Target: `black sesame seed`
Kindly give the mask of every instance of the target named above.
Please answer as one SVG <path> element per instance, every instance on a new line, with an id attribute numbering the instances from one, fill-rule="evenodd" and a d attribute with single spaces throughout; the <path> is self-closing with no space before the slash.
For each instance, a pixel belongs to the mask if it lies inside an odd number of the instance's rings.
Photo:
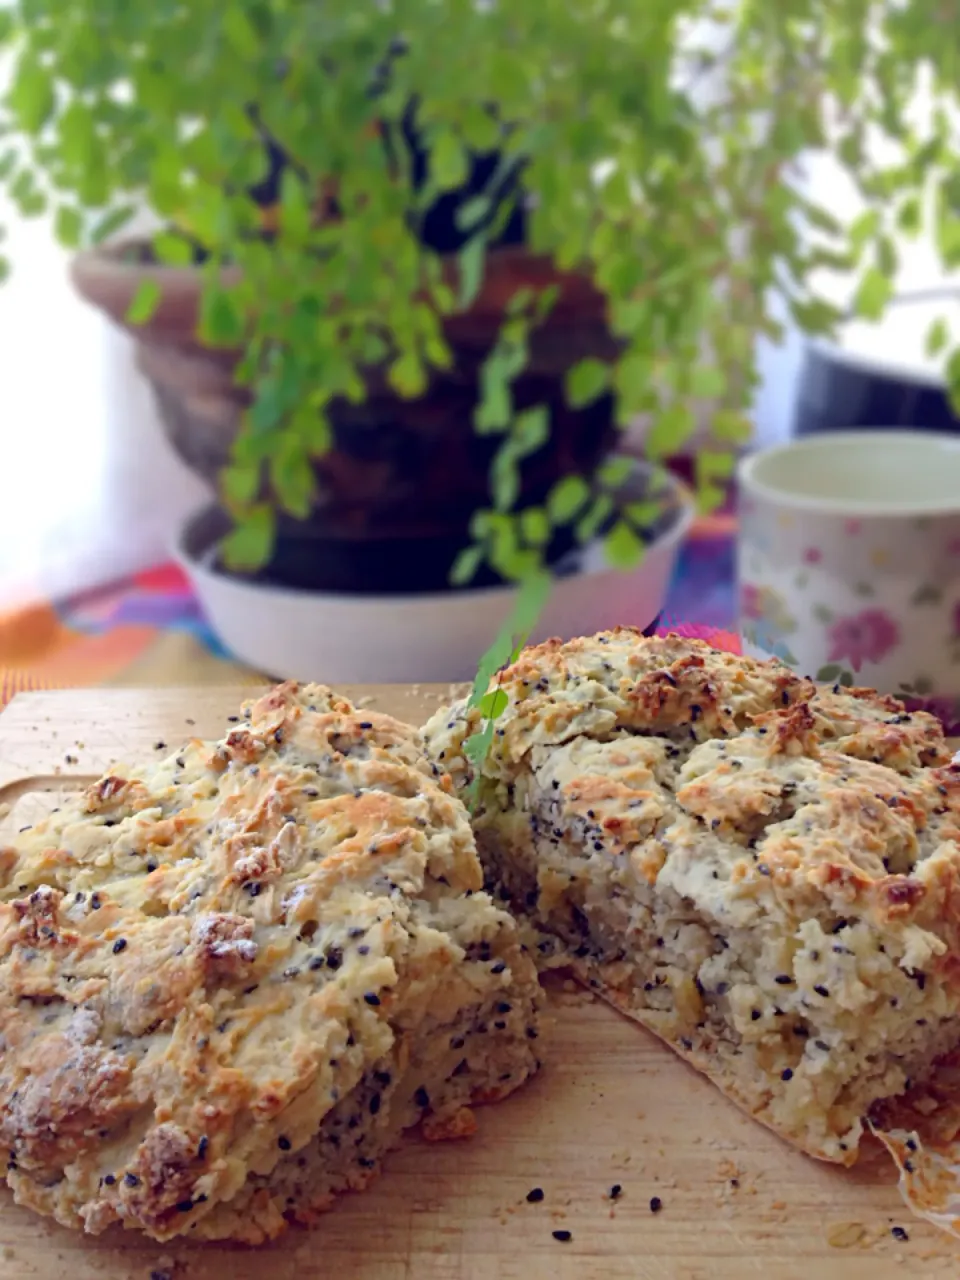
<path id="1" fill-rule="evenodd" d="M 310 961 L 308 966 L 310 970 L 315 971 L 323 968 L 325 964 L 325 958 L 322 956 L 315 956 Z"/>
<path id="2" fill-rule="evenodd" d="M 829 991 L 827 987 L 821 984 L 818 984 L 813 987 L 815 993 L 825 998 L 829 997 Z"/>
<path id="3" fill-rule="evenodd" d="M 154 744 L 154 750 L 161 750 L 165 749 L 167 744 L 164 741 L 160 740 Z"/>
<path id="4" fill-rule="evenodd" d="M 906 1230 L 902 1227 L 898 1226 L 891 1227 L 891 1234 L 896 1240 L 904 1242 L 909 1241 L 909 1236 Z"/>
<path id="5" fill-rule="evenodd" d="M 493 1025 L 498 1030 L 505 1030 L 507 1025 L 505 1021 L 501 1020 L 496 1020 Z"/>
<path id="6" fill-rule="evenodd" d="M 114 942 L 112 950 L 114 954 L 119 954 L 126 948 L 127 944 L 126 939 L 120 938 Z"/>
<path id="7" fill-rule="evenodd" d="M 496 1011 L 503 1014 L 509 1013 L 512 1007 L 508 1002 L 504 1001 L 498 1003 L 496 1006 Z"/>
<path id="8" fill-rule="evenodd" d="M 622 1193 L 622 1188 L 621 1184 L 615 1184 L 610 1188 L 609 1197 L 612 1201 L 618 1199 Z"/>
<path id="9" fill-rule="evenodd" d="M 792 1079 L 794 1074 L 792 1069 L 788 1067 L 784 1069 L 781 1073 L 781 1080 L 788 1081 Z"/>
<path id="10" fill-rule="evenodd" d="M 328 968 L 335 970 L 339 969 L 343 960 L 343 953 L 341 948 L 337 947 L 330 947 L 326 953 L 326 961 Z"/>
<path id="11" fill-rule="evenodd" d="M 661 1198 L 657 1196 L 655 1196 L 650 1199 L 649 1206 L 651 1213 L 656 1213 L 660 1212 L 663 1206 Z"/>
<path id="12" fill-rule="evenodd" d="M 283 1151 L 287 1151 L 291 1150 L 291 1143 L 288 1137 L 282 1135 L 278 1138 L 277 1142 L 279 1149 Z"/>
<path id="13" fill-rule="evenodd" d="M 374 1093 L 369 1100 L 369 1110 L 371 1115 L 375 1115 L 379 1112 L 381 1104 L 381 1098 L 378 1093 Z"/>
<path id="14" fill-rule="evenodd" d="M 780 985 L 792 985 L 794 980 L 789 974 L 779 974 L 775 976 L 775 982 Z"/>
<path id="15" fill-rule="evenodd" d="M 544 1191 L 539 1187 L 535 1187 L 528 1192 L 526 1198 L 527 1202 L 532 1203 L 537 1203 L 544 1200 Z"/>
<path id="16" fill-rule="evenodd" d="M 370 949 L 369 945 L 365 944 L 360 944 L 357 948 L 358 954 L 362 956 L 369 954 Z"/>
<path id="17" fill-rule="evenodd" d="M 364 1001 L 370 1006 L 379 1006 L 381 1003 L 379 996 L 373 992 L 369 992 L 364 994 Z"/>
<path id="18" fill-rule="evenodd" d="M 91 895 L 90 902 L 90 908 L 93 910 L 99 910 L 102 905 L 100 895 L 95 892 Z"/>
<path id="19" fill-rule="evenodd" d="M 243 886 L 244 889 L 250 897 L 256 897 L 260 895 L 263 886 L 258 881 L 248 881 Z"/>
<path id="20" fill-rule="evenodd" d="M 760 1019 L 762 1015 L 760 1010 L 756 1009 L 751 1009 L 751 1020 L 756 1021 Z"/>
<path id="21" fill-rule="evenodd" d="M 429 1107 L 429 1095 L 426 1089 L 421 1086 L 416 1091 L 414 1095 L 414 1100 L 417 1106 L 424 1108 Z"/>
<path id="22" fill-rule="evenodd" d="M 830 1047 L 829 1044 L 821 1039 L 815 1039 L 814 1043 L 816 1047 L 822 1051 L 829 1052 Z"/>
<path id="23" fill-rule="evenodd" d="M 132 1188 L 136 1187 L 140 1184 L 140 1180 L 138 1176 L 130 1172 L 129 1172 L 124 1175 L 124 1182 L 128 1187 Z"/>
<path id="24" fill-rule="evenodd" d="M 191 1199 L 187 1199 L 176 1203 L 176 1210 L 183 1213 L 191 1211 L 194 1206 L 194 1201 Z"/>
<path id="25" fill-rule="evenodd" d="M 358 723 L 361 730 L 370 730 L 373 726 L 372 722 L 367 721 L 363 721 Z"/>
<path id="26" fill-rule="evenodd" d="M 568 1230 L 561 1229 L 559 1230 L 554 1230 L 552 1233 L 553 1238 L 559 1242 L 566 1243 L 572 1241 L 572 1233 Z"/>
<path id="27" fill-rule="evenodd" d="M 198 1144 L 197 1151 L 197 1158 L 201 1160 L 205 1159 L 206 1154 L 208 1147 L 208 1139 L 206 1136 L 202 1136 Z"/>
<path id="28" fill-rule="evenodd" d="M 506 965 L 504 961 L 498 960 L 492 965 L 490 970 L 492 974 L 499 974 L 505 971 Z"/>
<path id="29" fill-rule="evenodd" d="M 105 1185 L 111 1186 L 115 1185 L 117 1180 L 115 1175 L 111 1174 L 106 1174 L 103 1180 Z"/>

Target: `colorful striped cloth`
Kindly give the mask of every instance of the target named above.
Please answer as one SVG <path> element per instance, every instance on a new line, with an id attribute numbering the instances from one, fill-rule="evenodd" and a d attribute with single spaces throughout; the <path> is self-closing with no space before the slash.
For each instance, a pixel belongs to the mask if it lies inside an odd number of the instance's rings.
<path id="1" fill-rule="evenodd" d="M 209 627 L 184 575 L 171 563 L 102 589 L 57 602 L 38 603 L 0 617 L 0 706 L 22 690 L 104 685 L 256 684 L 264 677 L 232 659 Z M 699 520 L 681 553 L 660 628 L 701 636 L 725 648 L 736 650 L 733 552 L 735 532 L 734 516 L 723 514 Z"/>

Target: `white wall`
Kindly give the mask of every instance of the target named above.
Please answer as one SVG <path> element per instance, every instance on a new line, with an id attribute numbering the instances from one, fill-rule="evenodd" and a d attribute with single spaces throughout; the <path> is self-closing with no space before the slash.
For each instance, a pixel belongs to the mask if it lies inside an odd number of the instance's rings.
<path id="1" fill-rule="evenodd" d="M 50 595 L 80 590 L 166 558 L 173 530 L 185 511 L 202 499 L 205 488 L 178 463 L 163 439 L 149 393 L 133 366 L 131 341 L 78 299 L 66 276 L 67 257 L 54 244 L 46 222 L 22 222 L 0 196 L 0 223 L 11 229 L 6 251 L 14 263 L 13 275 L 0 289 L 0 472 L 4 481 L 0 495 L 0 607 L 37 590 Z"/>

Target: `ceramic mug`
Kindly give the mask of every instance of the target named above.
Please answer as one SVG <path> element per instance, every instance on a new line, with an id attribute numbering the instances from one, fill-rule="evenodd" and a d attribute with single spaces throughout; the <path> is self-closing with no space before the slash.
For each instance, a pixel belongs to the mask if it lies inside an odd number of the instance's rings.
<path id="1" fill-rule="evenodd" d="M 739 513 L 738 568 L 740 627 L 744 651 L 755 656 L 777 656 L 803 674 L 825 681 L 876 687 L 939 714 L 950 733 L 960 733 L 960 435 L 861 430 L 810 437 L 743 458 L 738 471 Z"/>

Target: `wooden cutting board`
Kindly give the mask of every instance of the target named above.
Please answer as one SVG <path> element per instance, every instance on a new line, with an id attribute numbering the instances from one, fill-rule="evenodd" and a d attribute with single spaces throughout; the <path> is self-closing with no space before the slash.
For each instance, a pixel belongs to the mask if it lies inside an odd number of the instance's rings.
<path id="1" fill-rule="evenodd" d="M 550 994 L 555 1023 L 544 1039 L 545 1068 L 536 1080 L 504 1103 L 480 1111 L 480 1131 L 469 1141 L 428 1145 L 412 1138 L 388 1159 L 383 1175 L 366 1193 L 346 1196 L 313 1232 L 297 1229 L 265 1249 L 179 1244 L 161 1246 L 120 1230 L 95 1239 L 80 1237 L 14 1206 L 8 1192 L 0 1191 L 0 1278 L 18 1280 L 293 1280 L 746 1280 L 753 1275 L 788 1280 L 960 1275 L 960 1244 L 911 1217 L 900 1200 L 892 1163 L 870 1142 L 855 1170 L 840 1171 L 799 1155 L 745 1116 L 651 1036 L 607 1007 L 558 981 Z M 6 829 L 32 821 L 62 793 L 92 780 L 111 764 L 149 757 L 161 741 L 173 749 L 190 736 L 219 736 L 249 690 L 102 690 L 20 694 L 0 716 L 0 803 L 12 804 Z M 419 722 L 451 695 L 449 686 L 379 687 L 343 691 L 392 714 Z M 895 1240 L 891 1227 L 904 1226 L 909 1241 Z M 541 1187 L 544 1200 L 529 1204 L 527 1193 Z M 553 1239 L 556 1229 L 572 1232 L 568 1244 Z M 615 1203 L 608 1196 L 614 1183 L 623 1188 Z"/>

